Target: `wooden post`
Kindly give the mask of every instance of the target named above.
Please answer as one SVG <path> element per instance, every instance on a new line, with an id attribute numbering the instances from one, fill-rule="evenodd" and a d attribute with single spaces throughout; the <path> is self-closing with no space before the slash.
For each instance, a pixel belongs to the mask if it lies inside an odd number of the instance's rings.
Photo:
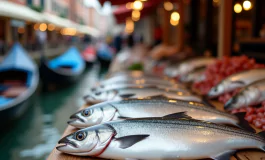
<path id="1" fill-rule="evenodd" d="M 263 13 L 262 9 L 265 3 L 264 4 L 264 0 L 255 0 L 257 1 L 252 1 L 253 5 L 253 13 L 252 24 L 253 24 L 252 31 L 252 35 L 253 37 L 257 37 L 261 36 L 259 34 L 260 30 L 262 27 L 263 22 L 262 15 L 262 11 Z"/>
<path id="2" fill-rule="evenodd" d="M 169 11 L 166 11 L 163 7 L 163 24 L 162 28 L 163 32 L 163 38 L 162 40 L 164 45 L 169 45 L 169 31 L 170 15 Z"/>
<path id="3" fill-rule="evenodd" d="M 205 49 L 212 49 L 212 43 L 213 45 L 212 41 L 213 37 L 212 38 L 213 34 L 212 35 L 213 28 L 212 30 L 213 26 L 213 8 L 212 3 L 214 2 L 207 0 L 206 3 L 206 17 L 205 32 Z"/>
<path id="4" fill-rule="evenodd" d="M 231 40 L 232 32 L 232 21 L 233 5 L 233 1 L 229 0 L 220 0 L 219 15 L 219 19 L 218 38 L 218 57 L 229 56 L 231 55 L 232 45 L 232 38 Z"/>
<path id="5" fill-rule="evenodd" d="M 191 33 L 190 42 L 191 46 L 193 47 L 197 46 L 198 38 L 199 18 L 199 7 L 200 3 L 199 2 L 201 1 L 197 0 L 191 0 L 190 6 L 191 4 L 190 11 L 190 27 L 191 31 L 190 35 Z"/>
<path id="6" fill-rule="evenodd" d="M 177 26 L 177 45 L 178 43 L 177 47 L 178 51 L 182 51 L 184 48 L 184 31 L 185 33 L 184 28 L 184 5 L 182 0 L 178 1 L 179 8 L 178 10 L 180 17 L 179 24 Z"/>

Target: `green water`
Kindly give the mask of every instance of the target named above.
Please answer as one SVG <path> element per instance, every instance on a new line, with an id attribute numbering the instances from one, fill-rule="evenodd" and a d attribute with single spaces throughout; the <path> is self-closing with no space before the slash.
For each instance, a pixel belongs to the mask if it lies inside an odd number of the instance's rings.
<path id="1" fill-rule="evenodd" d="M 99 70 L 98 66 L 94 66 L 93 69 L 86 71 L 77 84 L 55 91 L 47 93 L 38 93 L 36 101 L 33 106 L 29 108 L 22 118 L 17 121 L 12 127 L 13 128 L 6 130 L 1 128 L 1 133 L 5 133 L 0 137 L 0 160 L 39 160 L 46 159 L 51 151 L 54 147 L 64 131 L 67 125 L 67 121 L 70 115 L 76 111 L 79 107 L 83 105 L 82 97 L 86 94 L 89 87 L 98 81 L 99 75 Z"/>

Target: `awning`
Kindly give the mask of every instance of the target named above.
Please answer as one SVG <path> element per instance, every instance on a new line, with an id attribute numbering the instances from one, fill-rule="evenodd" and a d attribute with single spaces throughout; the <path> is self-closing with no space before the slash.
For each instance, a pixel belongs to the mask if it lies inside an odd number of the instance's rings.
<path id="1" fill-rule="evenodd" d="M 67 19 L 59 17 L 58 16 L 47 13 L 45 13 L 43 14 L 46 22 L 49 23 L 53 24 L 58 27 L 65 28 L 77 28 L 77 25 L 73 22 Z"/>
<path id="2" fill-rule="evenodd" d="M 25 6 L 17 4 L 12 2 L 4 1 L 0 1 L 0 16 L 9 17 L 11 18 L 18 19 L 26 21 L 37 22 L 43 22 L 44 19 L 43 18 L 42 14 L 31 9 Z"/>
<path id="3" fill-rule="evenodd" d="M 126 4 L 122 5 L 121 5 L 115 9 L 113 13 L 116 19 L 117 23 L 124 23 L 127 17 L 131 17 L 132 9 L 128 9 L 126 8 Z M 145 16 L 145 15 L 149 13 L 159 4 L 160 4 L 161 0 L 158 0 L 154 1 L 148 1 L 144 3 L 144 7 L 143 8 L 140 12 L 141 12 L 141 18 Z"/>
<path id="4" fill-rule="evenodd" d="M 96 38 L 100 36 L 100 31 L 94 28 L 87 26 L 83 25 L 79 25 L 77 28 L 77 31 L 83 34 L 91 35 L 92 36 Z"/>

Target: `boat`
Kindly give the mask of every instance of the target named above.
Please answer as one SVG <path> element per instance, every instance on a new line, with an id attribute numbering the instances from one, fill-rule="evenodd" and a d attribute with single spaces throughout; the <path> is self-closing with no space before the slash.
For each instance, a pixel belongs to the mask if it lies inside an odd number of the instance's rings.
<path id="1" fill-rule="evenodd" d="M 47 60 L 45 56 L 42 55 L 40 67 L 40 76 L 44 85 L 55 84 L 56 86 L 70 84 L 76 82 L 76 81 L 80 76 L 83 72 L 85 68 L 85 63 L 76 47 L 70 47 L 66 52 L 59 56 L 51 60 Z"/>
<path id="2" fill-rule="evenodd" d="M 1 123 L 8 123 L 15 119 L 19 118 L 33 102 L 35 93 L 37 89 L 39 82 L 39 74 L 37 65 L 35 63 L 29 56 L 19 43 L 15 43 L 9 52 L 0 65 L 0 113 L 1 125 L 4 125 Z"/>
<path id="3" fill-rule="evenodd" d="M 82 57 L 86 63 L 86 65 L 87 67 L 92 65 L 96 60 L 96 49 L 91 45 L 90 45 L 81 53 Z"/>

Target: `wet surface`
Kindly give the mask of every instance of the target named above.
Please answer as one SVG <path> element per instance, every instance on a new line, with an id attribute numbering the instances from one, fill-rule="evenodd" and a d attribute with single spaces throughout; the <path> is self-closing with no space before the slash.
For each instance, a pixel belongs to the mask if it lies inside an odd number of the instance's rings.
<path id="1" fill-rule="evenodd" d="M 82 97 L 87 93 L 88 88 L 96 82 L 104 75 L 105 70 L 101 71 L 99 70 L 99 66 L 95 65 L 92 69 L 88 69 L 83 75 L 77 83 L 66 88 L 55 91 L 43 93 L 39 93 L 33 106 L 31 106 L 23 116 L 16 123 L 12 125 L 9 129 L 1 128 L 0 135 L 0 148 L 1 152 L 0 157 L 1 160 L 39 160 L 46 159 L 54 147 L 57 143 L 65 129 L 67 125 L 67 121 L 70 115 L 75 112 L 79 107 L 83 105 Z"/>

